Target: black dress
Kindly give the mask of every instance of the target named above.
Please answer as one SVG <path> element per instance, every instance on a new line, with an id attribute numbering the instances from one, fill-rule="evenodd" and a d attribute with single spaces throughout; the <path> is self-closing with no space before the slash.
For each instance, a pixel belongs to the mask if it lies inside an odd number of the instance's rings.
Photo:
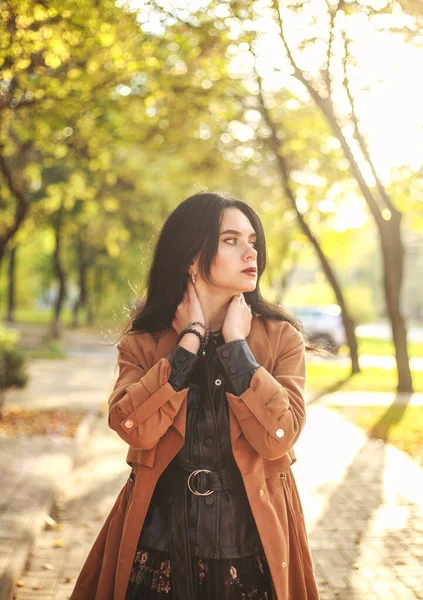
<path id="1" fill-rule="evenodd" d="M 199 357 L 177 345 L 168 357 L 173 367 L 169 381 L 176 390 L 189 386 L 187 401 L 187 425 L 184 445 L 159 478 L 140 535 L 126 594 L 127 600 L 271 600 L 271 576 L 240 473 L 233 456 L 230 439 L 228 406 L 225 390 L 239 395 L 248 388 L 251 377 L 258 366 L 245 340 L 238 340 L 225 344 L 221 332 L 211 335 L 204 357 Z M 189 475 L 197 469 L 203 470 L 195 475 Z"/>

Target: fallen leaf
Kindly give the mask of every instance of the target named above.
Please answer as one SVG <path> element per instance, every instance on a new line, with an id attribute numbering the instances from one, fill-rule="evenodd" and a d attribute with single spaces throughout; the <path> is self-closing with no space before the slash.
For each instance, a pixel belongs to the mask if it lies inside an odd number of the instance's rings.
<path id="1" fill-rule="evenodd" d="M 57 523 L 50 515 L 46 515 L 44 518 L 46 524 L 46 528 L 49 529 L 50 529 L 54 528 L 57 524 Z"/>
<path id="2" fill-rule="evenodd" d="M 64 545 L 64 543 L 62 539 L 56 539 L 54 545 L 57 548 L 63 547 Z"/>
<path id="3" fill-rule="evenodd" d="M 49 564 L 47 563 L 42 565 L 42 568 L 46 570 L 53 570 L 56 568 L 51 564 Z"/>
<path id="4" fill-rule="evenodd" d="M 18 587 L 25 587 L 25 582 L 23 580 L 19 580 L 17 581 L 16 581 L 15 585 Z"/>

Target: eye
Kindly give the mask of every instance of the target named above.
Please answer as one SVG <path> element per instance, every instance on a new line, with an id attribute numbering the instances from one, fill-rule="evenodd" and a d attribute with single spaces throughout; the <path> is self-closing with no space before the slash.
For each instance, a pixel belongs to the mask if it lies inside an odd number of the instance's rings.
<path id="1" fill-rule="evenodd" d="M 231 238 L 228 238 L 224 240 L 226 242 L 237 241 L 235 237 Z M 233 243 L 232 245 L 234 245 Z"/>

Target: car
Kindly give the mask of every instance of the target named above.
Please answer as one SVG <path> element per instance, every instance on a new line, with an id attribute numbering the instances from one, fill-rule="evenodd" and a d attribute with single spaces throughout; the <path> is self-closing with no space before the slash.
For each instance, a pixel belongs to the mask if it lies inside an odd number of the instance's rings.
<path id="1" fill-rule="evenodd" d="M 346 345 L 346 337 L 342 319 L 340 306 L 333 304 L 331 305 L 312 305 L 291 307 L 290 310 L 299 318 L 303 325 L 305 337 L 309 341 L 314 341 L 318 340 L 323 342 L 324 347 L 332 353 L 337 354 L 341 346 Z"/>

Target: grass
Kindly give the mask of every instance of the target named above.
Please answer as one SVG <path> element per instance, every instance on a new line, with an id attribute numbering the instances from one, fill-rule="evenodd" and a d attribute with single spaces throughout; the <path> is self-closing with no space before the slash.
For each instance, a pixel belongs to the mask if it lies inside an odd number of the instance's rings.
<path id="1" fill-rule="evenodd" d="M 66 359 L 68 356 L 62 342 L 58 341 L 49 341 L 30 348 L 23 348 L 22 352 L 23 351 L 27 359 L 41 358 L 44 359 Z"/>
<path id="2" fill-rule="evenodd" d="M 350 378 L 350 369 L 346 366 L 341 366 L 334 364 L 322 363 L 320 364 L 307 364 L 307 388 L 313 395 L 320 394 L 329 389 L 335 388 L 340 391 L 351 391 L 364 392 L 368 391 L 381 392 L 391 392 L 396 389 L 397 379 L 396 369 L 384 369 L 376 367 L 370 367 L 363 369 L 361 373 L 355 375 Z M 412 374 L 415 392 L 423 392 L 423 371 L 412 371 Z"/>
<path id="3" fill-rule="evenodd" d="M 364 355 L 393 356 L 395 355 L 393 341 L 374 338 L 362 337 L 357 337 L 359 348 L 359 354 Z M 409 357 L 423 357 L 423 344 L 416 342 L 409 342 L 408 347 Z M 348 355 L 348 348 L 345 346 L 340 349 L 340 355 Z"/>
<path id="4" fill-rule="evenodd" d="M 339 412 L 350 421 L 363 429 L 371 437 L 389 442 L 410 455 L 419 465 L 423 466 L 423 408 L 395 405 L 386 407 L 380 406 L 329 406 Z"/>
<path id="5" fill-rule="evenodd" d="M 25 309 L 19 308 L 15 310 L 15 320 L 18 324 L 41 325 L 49 325 L 52 319 L 52 310 Z M 102 328 L 107 327 L 113 328 L 119 326 L 125 322 L 125 316 L 123 316 L 119 319 L 115 319 L 112 315 L 106 316 L 100 315 L 94 326 L 85 326 L 85 314 L 81 314 L 80 321 L 81 325 L 78 329 L 89 331 L 98 331 Z M 65 328 L 69 328 L 72 321 L 72 312 L 68 309 L 63 309 L 61 316 L 61 321 Z"/>

